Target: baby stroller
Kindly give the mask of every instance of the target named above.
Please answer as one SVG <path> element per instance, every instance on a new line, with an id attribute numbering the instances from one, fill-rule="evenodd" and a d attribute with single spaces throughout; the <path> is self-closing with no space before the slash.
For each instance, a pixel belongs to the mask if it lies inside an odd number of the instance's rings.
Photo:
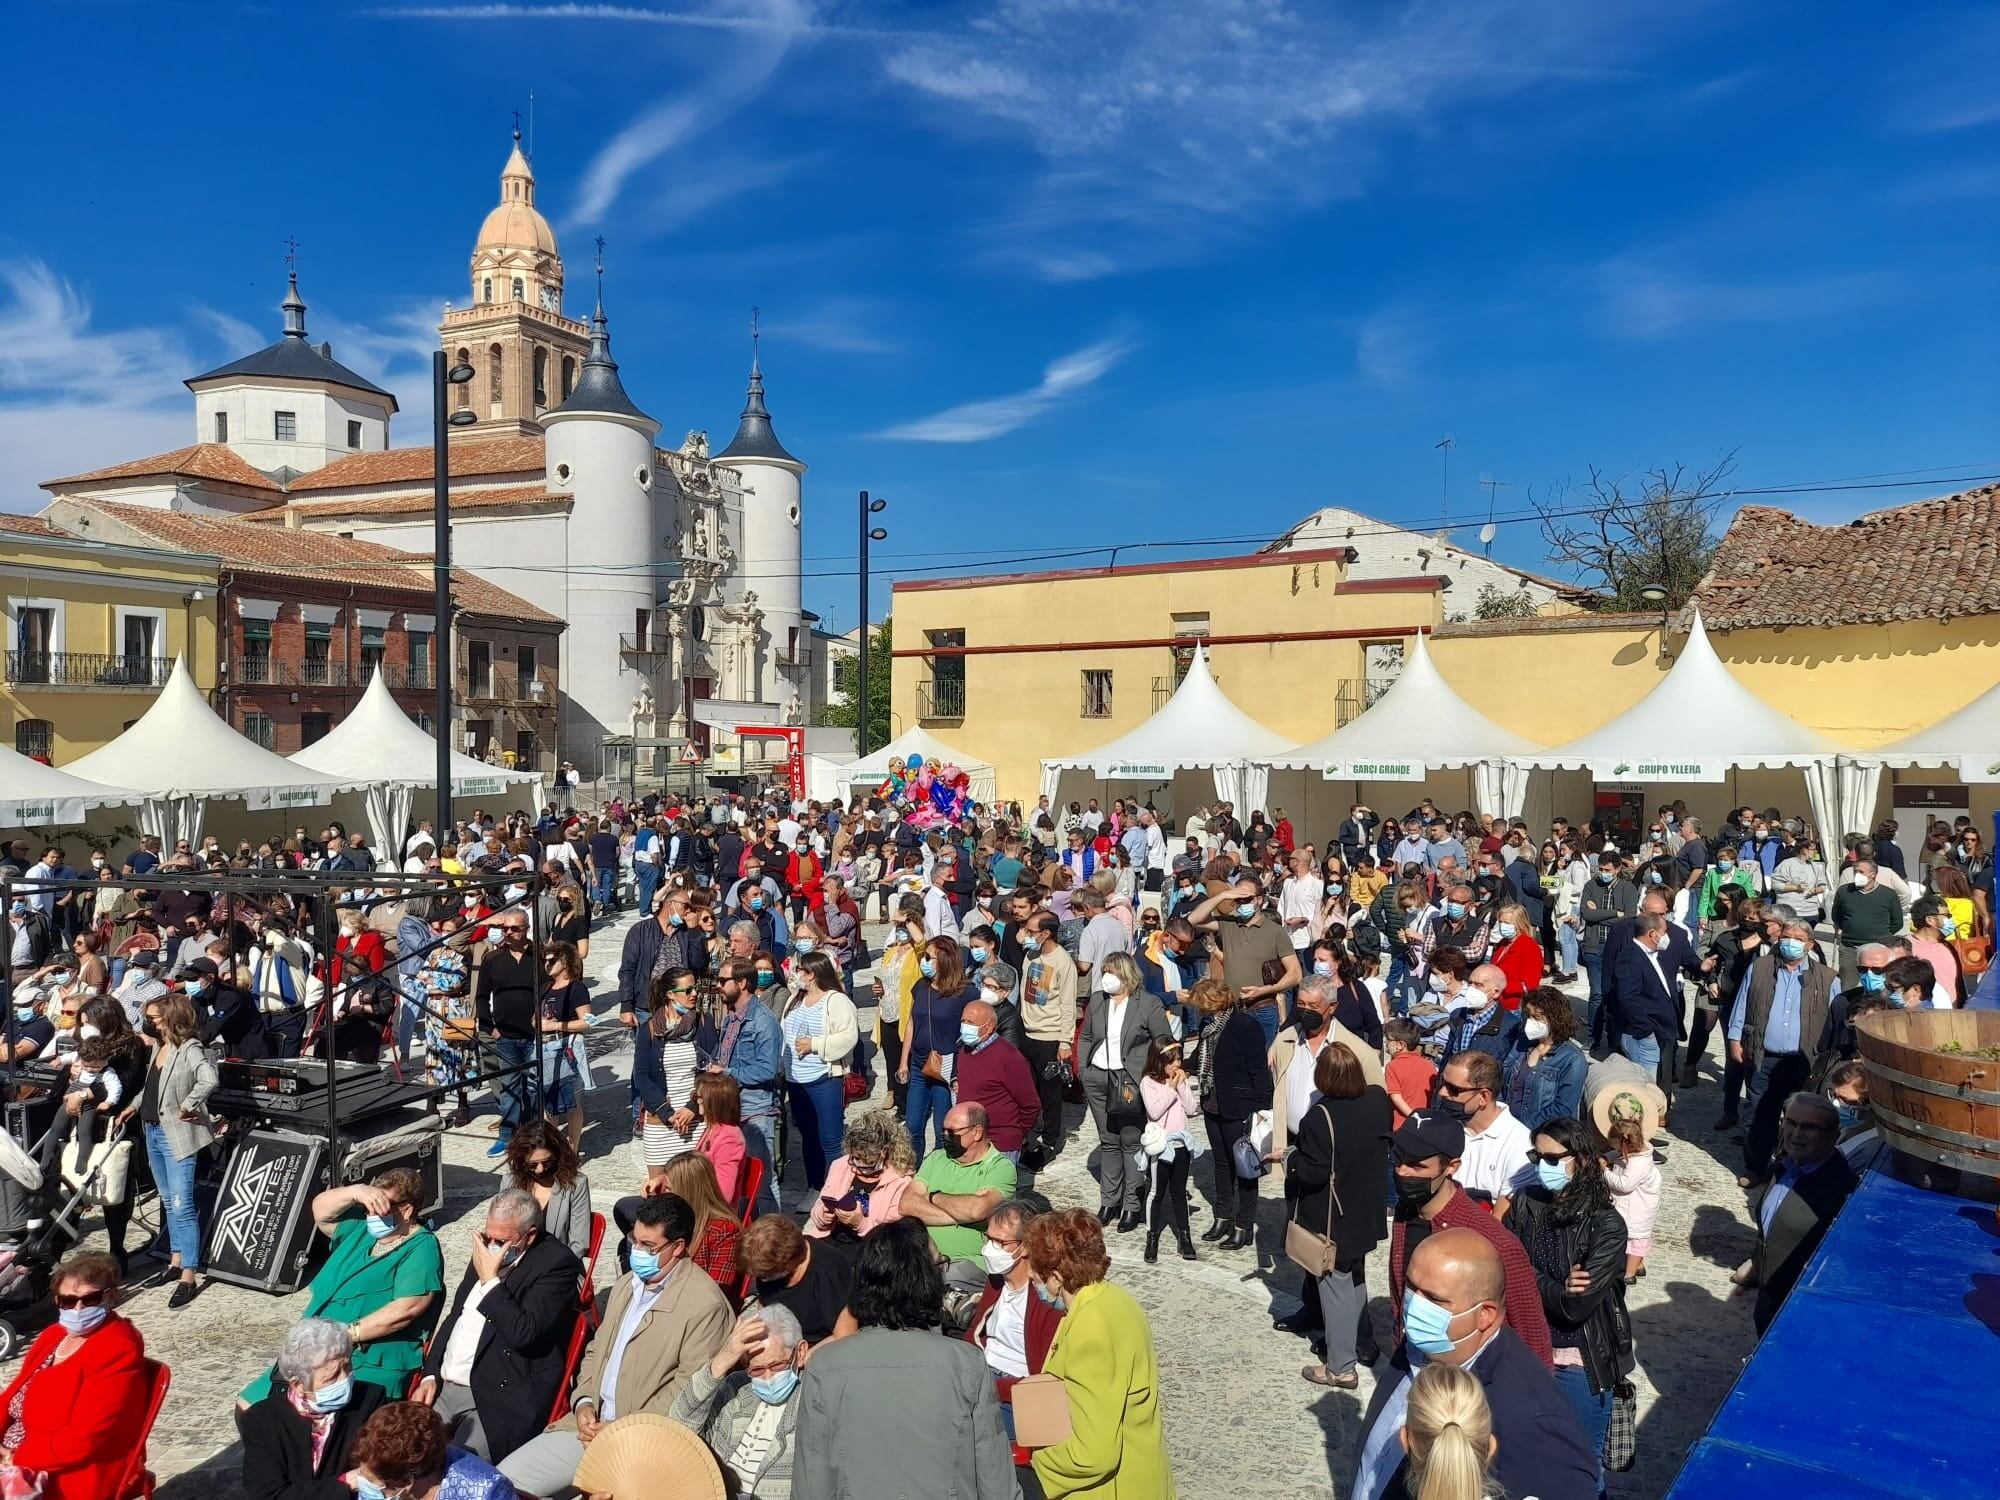
<path id="1" fill-rule="evenodd" d="M 59 1171 L 45 1172 L 40 1162 L 41 1150 L 30 1151 L 19 1144 L 8 1131 L 0 1130 L 0 1362 L 13 1358 L 25 1334 L 37 1331 L 51 1320 L 50 1279 L 55 1265 L 82 1237 L 79 1220 L 101 1186 L 103 1151 L 96 1153 L 82 1181 L 70 1184 Z"/>

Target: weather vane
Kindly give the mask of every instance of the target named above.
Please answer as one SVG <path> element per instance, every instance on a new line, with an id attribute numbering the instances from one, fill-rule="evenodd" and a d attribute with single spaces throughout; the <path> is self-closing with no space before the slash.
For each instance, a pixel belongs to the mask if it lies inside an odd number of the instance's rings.
<path id="1" fill-rule="evenodd" d="M 521 138 L 521 112 L 517 109 L 512 112 L 513 130 L 513 138 L 518 142 Z"/>
<path id="2" fill-rule="evenodd" d="M 295 274 L 298 244 L 294 236 L 288 236 L 285 242 L 287 249 L 286 261 L 289 273 Z"/>
<path id="3" fill-rule="evenodd" d="M 754 305 L 751 310 L 750 329 L 753 342 L 753 364 L 760 349 L 760 309 Z"/>

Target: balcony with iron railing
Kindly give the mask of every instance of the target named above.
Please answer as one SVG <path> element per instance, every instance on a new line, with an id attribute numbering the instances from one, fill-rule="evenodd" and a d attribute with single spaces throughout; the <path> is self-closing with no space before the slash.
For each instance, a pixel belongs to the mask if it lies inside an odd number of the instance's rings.
<path id="1" fill-rule="evenodd" d="M 621 653 L 627 655 L 652 656 L 668 654 L 666 643 L 657 640 L 649 634 L 623 633 L 619 639 Z"/>
<path id="2" fill-rule="evenodd" d="M 932 679 L 917 683 L 918 718 L 928 721 L 958 721 L 964 718 L 966 697 L 964 679 Z"/>
<path id="3" fill-rule="evenodd" d="M 1395 682 L 1394 677 L 1368 677 L 1364 678 L 1344 678 L 1335 680 L 1336 727 L 1343 726 L 1358 717 L 1381 698 Z"/>
<path id="4" fill-rule="evenodd" d="M 232 667 L 233 681 L 241 686 L 365 688 L 375 675 L 383 675 L 392 691 L 430 690 L 434 681 L 430 663 L 403 664 L 364 662 L 353 664 L 322 659 L 289 661 L 264 655 L 245 655 L 237 658 Z"/>
<path id="5" fill-rule="evenodd" d="M 6 654 L 8 683 L 17 688 L 143 690 L 155 690 L 164 685 L 173 665 L 167 658 L 136 654 L 113 654 L 9 650 Z"/>

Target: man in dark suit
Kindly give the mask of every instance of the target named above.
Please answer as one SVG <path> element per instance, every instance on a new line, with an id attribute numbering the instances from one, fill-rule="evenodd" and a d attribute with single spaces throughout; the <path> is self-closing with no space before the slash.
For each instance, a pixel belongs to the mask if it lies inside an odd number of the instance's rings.
<path id="1" fill-rule="evenodd" d="M 530 1192 L 507 1187 L 490 1202 L 483 1231 L 475 1236 L 469 1266 L 448 1316 L 431 1341 L 413 1398 L 435 1408 L 455 1442 L 490 1461 L 499 1461 L 544 1430 L 564 1378 L 569 1339 L 580 1311 L 581 1262 L 565 1244 L 542 1233 L 542 1211 Z"/>
<path id="2" fill-rule="evenodd" d="M 1406 1495 L 1407 1461 L 1397 1438 L 1407 1410 L 1411 1380 L 1409 1352 L 1414 1349 L 1428 1361 L 1466 1368 L 1484 1387 L 1497 1448 L 1492 1474 L 1503 1493 L 1547 1500 L 1597 1500 L 1598 1464 L 1571 1404 L 1541 1361 L 1505 1322 L 1506 1278 L 1498 1251 L 1488 1239 L 1468 1228 L 1450 1228 L 1429 1235 L 1410 1256 L 1404 1278 L 1411 1311 L 1406 1320 L 1406 1346 L 1392 1357 L 1393 1368 L 1377 1384 L 1365 1420 L 1350 1500 L 1401 1500 Z"/>
<path id="3" fill-rule="evenodd" d="M 1622 1054 L 1654 1072 L 1671 1105 L 1678 1076 L 1678 1042 L 1685 1029 L 1684 1001 L 1680 985 L 1681 977 L 1697 977 L 1713 965 L 1713 960 L 1702 960 L 1682 929 L 1667 918 L 1668 903 L 1663 895 L 1649 894 L 1642 898 L 1640 912 L 1630 921 L 1613 922 L 1604 950 L 1605 1010 Z"/>
<path id="4" fill-rule="evenodd" d="M 1349 817 L 1338 828 L 1336 837 L 1343 857 L 1351 870 L 1363 853 L 1374 853 L 1374 840 L 1381 823 L 1370 808 L 1358 803 L 1351 807 Z"/>
<path id="5" fill-rule="evenodd" d="M 1780 1156 L 1777 1173 L 1759 1198 L 1755 1210 L 1759 1232 L 1751 1267 L 1757 1292 L 1753 1320 L 1760 1336 L 1768 1327 L 1857 1183 L 1857 1175 L 1839 1148 L 1839 1115 L 1833 1103 L 1822 1094 L 1802 1090 L 1789 1096 L 1780 1120 Z"/>

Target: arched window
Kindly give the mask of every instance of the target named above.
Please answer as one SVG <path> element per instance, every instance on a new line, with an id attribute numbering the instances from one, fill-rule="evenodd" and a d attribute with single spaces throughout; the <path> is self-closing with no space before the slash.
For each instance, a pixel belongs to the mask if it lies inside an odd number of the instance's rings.
<path id="1" fill-rule="evenodd" d="M 566 401 L 572 392 L 573 387 L 575 366 L 573 358 L 569 356 L 564 356 L 561 363 L 561 391 L 562 399 Z"/>
<path id="2" fill-rule="evenodd" d="M 490 276 L 483 279 L 482 286 L 482 302 L 489 304 L 493 303 L 493 285 L 492 280 Z"/>
<path id="3" fill-rule="evenodd" d="M 497 343 L 490 346 L 488 351 L 490 364 L 489 383 L 489 400 L 495 404 L 503 403 L 504 398 L 504 352 L 501 346 Z"/>
<path id="4" fill-rule="evenodd" d="M 547 350 L 538 347 L 534 350 L 533 361 L 533 387 L 535 407 L 539 410 L 547 406 L 545 373 L 547 361 Z"/>
<path id="5" fill-rule="evenodd" d="M 49 760 L 52 756 L 53 730 L 52 721 L 37 719 L 21 719 L 15 725 L 15 751 L 21 755 Z"/>
<path id="6" fill-rule="evenodd" d="M 515 276 L 512 280 L 512 300 L 518 302 L 524 300 L 524 290 L 523 279 Z"/>
<path id="7" fill-rule="evenodd" d="M 461 407 L 469 406 L 470 400 L 470 381 L 456 385 L 456 404 Z M 458 366 L 470 366 L 471 357 L 468 349 L 460 348 L 456 351 L 454 364 Z"/>

